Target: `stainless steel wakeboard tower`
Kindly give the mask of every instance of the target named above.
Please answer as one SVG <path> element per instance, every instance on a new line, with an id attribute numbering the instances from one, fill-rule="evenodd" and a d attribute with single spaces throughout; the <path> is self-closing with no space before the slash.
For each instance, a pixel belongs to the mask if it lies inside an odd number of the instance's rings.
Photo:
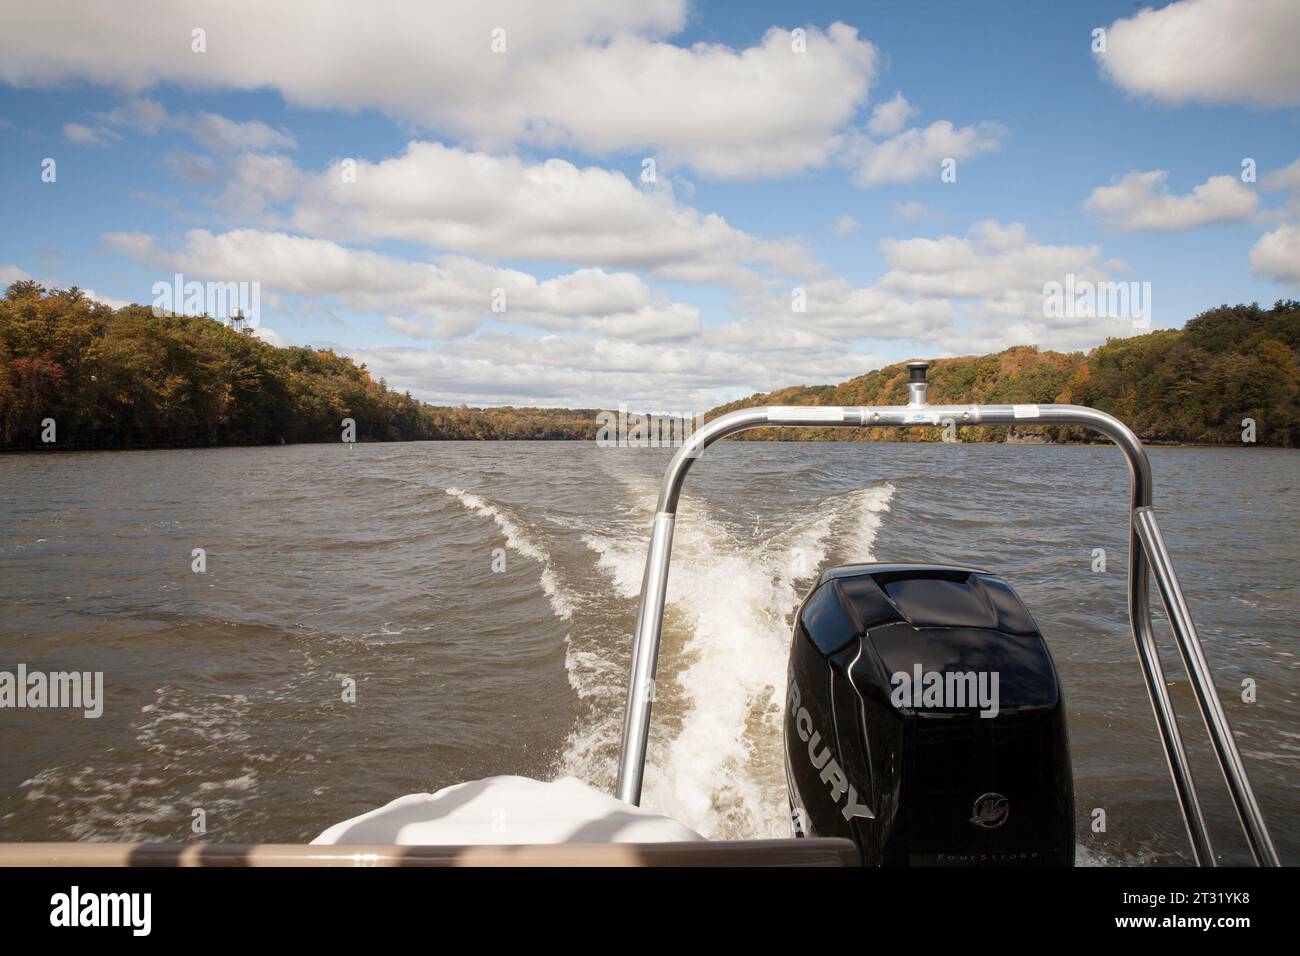
<path id="1" fill-rule="evenodd" d="M 1278 866 L 1280 861 L 1256 800 L 1152 506 L 1152 480 L 1148 457 L 1139 439 L 1125 424 L 1107 413 L 1076 405 L 928 405 L 926 374 L 928 362 L 909 362 L 909 404 L 905 406 L 833 407 L 823 406 L 774 406 L 743 409 L 720 416 L 693 433 L 672 458 L 664 478 L 654 518 L 634 639 L 616 793 L 625 802 L 639 805 L 663 622 L 674 525 L 681 489 L 692 463 L 710 444 L 729 435 L 758 427 L 944 427 L 970 425 L 1065 425 L 1087 428 L 1105 435 L 1124 452 L 1131 478 L 1131 498 L 1128 594 L 1130 624 L 1143 677 L 1197 866 L 1215 866 L 1216 859 L 1164 675 L 1151 619 L 1149 576 L 1154 576 L 1180 654 L 1235 809 L 1257 865 Z"/>

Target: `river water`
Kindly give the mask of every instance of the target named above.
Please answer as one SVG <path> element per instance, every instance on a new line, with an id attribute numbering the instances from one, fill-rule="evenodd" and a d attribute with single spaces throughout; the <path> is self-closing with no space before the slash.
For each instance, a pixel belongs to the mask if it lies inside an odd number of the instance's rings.
<path id="1" fill-rule="evenodd" d="M 659 449 L 602 449 L 588 443 L 410 443 L 0 456 L 0 669 L 103 671 L 105 712 L 96 720 L 65 710 L 0 709 L 0 840 L 306 841 L 332 823 L 406 794 L 494 774 L 571 775 L 612 788 L 636 600 L 657 484 L 670 452 Z M 778 726 L 792 609 L 821 567 L 852 561 L 935 561 L 979 566 L 1003 575 L 1021 594 L 1047 637 L 1065 687 L 1079 818 L 1081 863 L 1182 863 L 1190 858 L 1127 629 L 1125 599 L 1127 471 L 1113 447 L 728 442 L 709 450 L 692 471 L 678 524 L 644 802 L 715 838 L 789 835 Z M 1284 861 L 1300 862 L 1300 675 L 1297 670 L 1300 587 L 1296 452 L 1266 449 L 1152 448 L 1157 508 L 1248 769 Z M 1221 857 L 1230 863 L 1249 859 L 1168 635 L 1167 670 Z M 1094 571 L 1095 549 L 1105 549 L 1107 571 Z M 1255 701 L 1242 701 L 1245 680 L 1255 681 Z"/>

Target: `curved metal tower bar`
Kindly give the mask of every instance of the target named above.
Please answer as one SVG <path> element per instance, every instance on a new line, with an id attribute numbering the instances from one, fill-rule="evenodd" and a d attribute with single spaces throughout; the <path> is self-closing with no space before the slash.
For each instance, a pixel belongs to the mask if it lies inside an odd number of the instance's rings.
<path id="1" fill-rule="evenodd" d="M 676 513 L 682 486 L 692 464 L 710 444 L 737 432 L 760 427 L 938 427 L 972 425 L 1066 425 L 1086 428 L 1105 435 L 1123 451 L 1131 477 L 1131 506 L 1128 588 L 1129 617 L 1137 655 L 1195 860 L 1201 866 L 1217 864 L 1162 667 L 1151 620 L 1149 581 L 1153 573 L 1202 716 L 1238 816 L 1257 864 L 1275 866 L 1280 863 L 1255 797 L 1152 508 L 1152 485 L 1149 461 L 1140 440 L 1123 422 L 1101 411 L 1076 405 L 928 405 L 924 363 L 912 363 L 908 406 L 831 407 L 821 406 L 774 406 L 743 409 L 720 416 L 691 435 L 672 458 L 661 486 L 641 590 L 619 764 L 616 796 L 633 805 L 640 801 Z"/>

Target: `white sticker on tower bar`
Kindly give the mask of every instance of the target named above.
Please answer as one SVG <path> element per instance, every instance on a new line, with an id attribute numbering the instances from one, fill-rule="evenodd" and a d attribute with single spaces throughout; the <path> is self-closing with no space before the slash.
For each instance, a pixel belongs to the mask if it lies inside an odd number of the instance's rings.
<path id="1" fill-rule="evenodd" d="M 768 409 L 768 422 L 779 422 L 806 421 L 810 420 L 832 422 L 844 422 L 844 409 L 840 407 L 810 406 L 775 406 Z"/>
<path id="2" fill-rule="evenodd" d="M 1025 418 L 1037 418 L 1041 415 L 1038 404 L 1031 404 L 1029 405 L 1013 405 L 1013 411 L 1014 417 L 1018 419 Z"/>

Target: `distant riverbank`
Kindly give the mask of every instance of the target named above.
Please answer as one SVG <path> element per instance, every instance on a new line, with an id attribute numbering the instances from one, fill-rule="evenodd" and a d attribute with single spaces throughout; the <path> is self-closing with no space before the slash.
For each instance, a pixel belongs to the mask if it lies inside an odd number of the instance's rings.
<path id="1" fill-rule="evenodd" d="M 1050 445 L 1106 445 L 1110 442 L 1102 437 L 1061 441 L 1035 436 L 1031 438 L 987 439 L 960 438 L 951 443 L 923 438 L 921 429 L 914 429 L 916 436 L 874 438 L 849 431 L 847 437 L 815 438 L 749 438 L 744 434 L 727 437 L 724 441 L 760 441 L 773 444 L 798 444 L 824 442 L 863 444 L 932 444 L 1045 446 Z M 328 445 L 337 443 L 331 440 L 284 443 L 229 444 L 200 446 L 162 443 L 158 444 L 105 447 L 80 447 L 63 444 L 53 444 L 21 449 L 0 448 L 0 456 L 13 457 L 59 453 L 177 451 L 208 449 L 243 449 L 263 447 L 269 449 L 302 445 Z M 588 445 L 596 443 L 594 438 L 552 438 L 503 437 L 474 439 L 446 438 L 395 440 L 413 444 L 484 443 L 531 444 L 535 443 Z M 1297 450 L 1279 446 L 1167 441 L 1147 439 L 1142 443 L 1149 447 L 1201 449 L 1243 449 L 1272 448 L 1279 450 Z M 680 445 L 650 447 L 610 449 L 631 452 L 676 448 Z M 367 445 L 384 443 L 367 441 L 354 444 Z"/>
<path id="2" fill-rule="evenodd" d="M 86 298 L 79 290 L 48 290 L 29 280 L 11 284 L 0 301 L 0 450 L 178 448 L 426 440 L 594 440 L 602 424 L 599 408 L 437 406 L 393 389 L 351 359 L 323 349 L 274 347 L 244 329 L 208 317 L 161 314 L 138 304 L 114 309 Z M 1251 304 L 1213 309 L 1194 318 L 1181 330 L 1162 330 L 1109 342 L 1089 352 L 1062 353 L 1021 346 L 990 355 L 935 359 L 930 370 L 931 403 L 1081 404 L 1114 414 L 1147 442 L 1198 445 L 1255 444 L 1294 447 L 1300 442 L 1300 303 L 1282 301 L 1267 310 Z M 737 408 L 761 405 L 905 405 L 906 369 L 896 363 L 835 385 L 796 386 L 743 399 L 702 413 L 705 420 Z M 739 440 L 940 440 L 938 431 L 795 429 L 748 431 Z M 1033 428 L 961 427 L 956 438 L 969 442 L 1064 443 L 1091 440 L 1084 432 L 1060 426 Z M 654 409 L 651 396 L 629 396 L 624 407 Z"/>

